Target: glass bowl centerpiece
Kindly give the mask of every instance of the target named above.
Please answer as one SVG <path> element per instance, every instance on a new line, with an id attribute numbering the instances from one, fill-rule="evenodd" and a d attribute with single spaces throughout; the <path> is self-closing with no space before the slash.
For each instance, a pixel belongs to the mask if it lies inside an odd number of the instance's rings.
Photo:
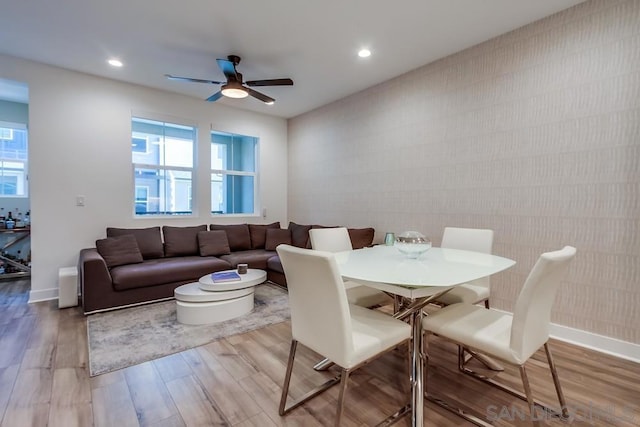
<path id="1" fill-rule="evenodd" d="M 416 259 L 431 248 L 432 244 L 430 240 L 420 232 L 414 231 L 406 231 L 399 234 L 396 238 L 395 246 L 398 250 L 400 252 L 410 259 Z"/>

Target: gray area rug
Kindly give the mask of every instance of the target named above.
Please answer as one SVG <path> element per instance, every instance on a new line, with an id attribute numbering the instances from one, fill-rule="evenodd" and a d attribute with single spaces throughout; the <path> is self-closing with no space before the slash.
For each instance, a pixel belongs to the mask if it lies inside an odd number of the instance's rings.
<path id="1" fill-rule="evenodd" d="M 209 343 L 217 339 L 253 330 L 284 321 L 290 317 L 287 294 L 283 289 L 271 284 L 263 284 L 256 287 L 254 296 L 255 306 L 251 313 L 234 319 L 210 325 L 186 325 L 177 323 L 175 301 L 168 301 L 88 316 L 87 321 L 90 375 L 95 376 L 141 363 Z"/>

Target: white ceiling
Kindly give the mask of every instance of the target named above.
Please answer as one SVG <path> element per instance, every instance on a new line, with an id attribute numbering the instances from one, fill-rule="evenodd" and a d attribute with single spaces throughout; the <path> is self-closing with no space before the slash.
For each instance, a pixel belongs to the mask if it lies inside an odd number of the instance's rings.
<path id="1" fill-rule="evenodd" d="M 15 0 L 4 1 L 0 13 L 0 53 L 28 59 L 100 76 L 193 96 L 203 100 L 219 89 L 216 85 L 169 81 L 162 75 L 169 74 L 214 80 L 225 80 L 214 59 L 233 54 L 243 57 L 238 69 L 249 80 L 290 77 L 295 81 L 294 87 L 266 87 L 257 89 L 276 99 L 276 105 L 268 106 L 251 97 L 239 100 L 223 99 L 218 102 L 244 109 L 289 118 L 344 97 L 579 3 L 584 0 L 297 0 L 240 0 L 230 1 L 208 0 L 106 0 Z M 115 70 L 105 62 L 111 56 L 120 58 L 126 66 Z M 374 54 L 368 59 L 357 58 L 356 51 L 366 45 Z"/>

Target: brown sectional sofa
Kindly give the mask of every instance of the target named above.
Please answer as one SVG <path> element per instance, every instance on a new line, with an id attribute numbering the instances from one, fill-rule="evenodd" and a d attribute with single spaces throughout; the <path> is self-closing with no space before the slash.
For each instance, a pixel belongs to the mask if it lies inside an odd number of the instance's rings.
<path id="1" fill-rule="evenodd" d="M 239 263 L 247 263 L 250 268 L 264 269 L 267 273 L 267 280 L 286 287 L 286 282 L 282 266 L 275 250 L 277 244 L 286 243 L 301 247 L 310 247 L 308 230 L 323 227 L 318 225 L 302 225 L 291 222 L 287 229 L 281 229 L 279 221 L 271 224 L 204 225 L 192 227 L 154 227 L 138 229 L 107 228 L 105 239 L 97 240 L 95 248 L 87 248 L 80 251 L 78 271 L 81 287 L 83 309 L 85 314 L 158 300 L 172 298 L 175 287 L 196 281 L 201 277 L 212 272 L 236 268 Z M 353 247 L 358 248 L 372 245 L 374 228 L 349 229 Z"/>

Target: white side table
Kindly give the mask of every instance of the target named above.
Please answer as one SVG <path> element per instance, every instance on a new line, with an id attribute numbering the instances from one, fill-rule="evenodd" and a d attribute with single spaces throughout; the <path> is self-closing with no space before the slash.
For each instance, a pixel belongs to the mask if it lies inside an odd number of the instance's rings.
<path id="1" fill-rule="evenodd" d="M 266 281 L 266 271 L 250 268 L 247 273 L 242 275 L 240 281 L 214 283 L 210 274 L 201 277 L 199 281 L 181 286 L 175 289 L 174 294 L 177 306 L 177 319 L 179 323 L 195 325 L 215 323 L 231 319 L 251 312 L 254 307 L 254 294 L 255 286 Z"/>
<path id="2" fill-rule="evenodd" d="M 63 308 L 77 306 L 78 304 L 78 274 L 77 267 L 63 267 L 59 268 L 58 277 L 58 284 L 59 288 L 58 295 L 58 307 Z"/>

